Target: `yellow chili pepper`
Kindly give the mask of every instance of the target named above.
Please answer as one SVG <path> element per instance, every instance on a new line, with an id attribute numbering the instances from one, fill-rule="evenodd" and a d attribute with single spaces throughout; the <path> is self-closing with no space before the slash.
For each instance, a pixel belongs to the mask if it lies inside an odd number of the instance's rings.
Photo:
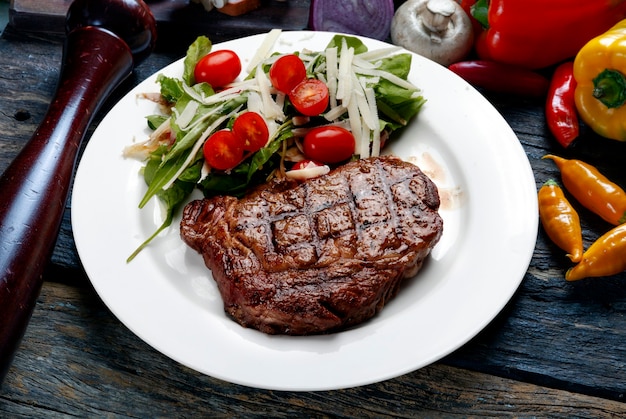
<path id="1" fill-rule="evenodd" d="M 563 250 L 568 253 L 566 255 L 573 262 L 578 262 L 582 259 L 583 249 L 582 232 L 578 214 L 566 198 L 561 188 L 554 180 L 550 179 L 541 187 L 538 193 L 539 214 L 541 222 L 545 232 L 552 241 Z"/>
<path id="2" fill-rule="evenodd" d="M 601 136 L 620 141 L 626 141 L 626 20 L 622 20 L 606 32 L 588 41 L 578 53 L 574 62 L 574 77 L 577 83 L 575 94 L 576 106 L 580 116 L 588 126 Z"/>
<path id="3" fill-rule="evenodd" d="M 581 204 L 611 224 L 616 225 L 626 222 L 626 192 L 619 186 L 611 181 L 602 174 L 593 166 L 580 160 L 572 159 L 568 160 L 554 155 L 547 155 L 542 158 L 547 158 L 553 160 L 561 172 L 562 181 L 565 187 L 576 199 Z"/>
<path id="4" fill-rule="evenodd" d="M 626 224 L 622 224 L 614 228 L 597 239 L 584 253 L 581 262 L 566 272 L 565 279 L 568 281 L 574 281 L 590 277 L 600 277 L 614 275 L 623 272 L 626 268 Z"/>

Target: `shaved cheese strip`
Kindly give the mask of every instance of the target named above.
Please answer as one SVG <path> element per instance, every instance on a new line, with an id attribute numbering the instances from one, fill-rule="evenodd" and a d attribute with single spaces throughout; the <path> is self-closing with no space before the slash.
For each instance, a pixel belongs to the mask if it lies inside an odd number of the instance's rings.
<path id="1" fill-rule="evenodd" d="M 327 71 L 326 68 L 327 66 L 325 62 L 319 65 L 320 66 L 315 67 L 315 72 L 322 73 L 322 74 L 326 72 Z"/>
<path id="2" fill-rule="evenodd" d="M 237 109 L 228 114 L 222 116 L 216 119 L 202 134 L 198 139 L 194 145 L 188 156 L 184 162 L 177 171 L 171 178 L 163 187 L 162 189 L 165 190 L 169 189 L 178 178 L 187 168 L 195 158 L 196 155 L 203 145 L 208 136 L 214 132 L 223 122 L 230 118 L 238 112 L 241 107 L 238 107 Z"/>
<path id="3" fill-rule="evenodd" d="M 353 100 L 356 100 L 360 115 L 365 125 L 371 130 L 375 129 L 378 125 L 378 121 L 373 119 L 370 109 L 370 106 L 366 97 L 362 85 L 353 73 L 353 78 L 354 80 L 352 84 L 354 86 L 353 93 Z"/>
<path id="4" fill-rule="evenodd" d="M 277 92 L 275 102 L 278 107 L 278 108 L 282 110 L 284 107 L 286 96 L 285 94 L 281 92 Z M 281 121 L 285 118 L 282 118 Z M 281 114 L 283 113 L 281 110 Z"/>
<path id="5" fill-rule="evenodd" d="M 331 110 L 337 106 L 337 101 L 336 97 L 337 89 L 338 66 L 337 47 L 333 47 L 329 48 L 325 51 L 327 70 L 327 83 L 329 91 L 329 101 Z"/>
<path id="6" fill-rule="evenodd" d="M 186 131 L 191 131 L 197 127 L 197 126 L 202 124 L 202 123 L 216 114 L 221 114 L 226 106 L 226 104 L 220 104 L 222 105 L 218 106 L 210 111 L 204 113 L 199 117 L 192 123 L 188 125 Z"/>
<path id="7" fill-rule="evenodd" d="M 360 157 L 362 158 L 366 158 L 371 156 L 370 146 L 371 144 L 371 130 L 370 130 L 364 125 L 362 126 L 361 135 L 361 150 Z"/>
<path id="8" fill-rule="evenodd" d="M 342 46 L 339 61 L 338 87 L 336 96 L 338 100 L 342 100 L 345 107 L 347 107 L 349 103 L 351 95 L 351 83 L 352 79 L 351 75 L 352 71 L 352 58 L 354 54 L 354 49 L 347 46 L 345 39 L 342 39 Z"/>
<path id="9" fill-rule="evenodd" d="M 255 82 L 246 81 L 245 83 L 241 83 L 235 86 L 230 87 L 212 95 L 208 96 L 203 95 L 191 87 L 186 85 L 185 83 L 182 84 L 183 90 L 193 99 L 205 105 L 209 105 L 221 102 L 241 96 L 242 91 L 253 90 L 258 90 L 258 87 Z"/>
<path id="10" fill-rule="evenodd" d="M 248 99 L 247 104 L 248 110 L 254 112 L 261 113 L 262 107 L 262 100 L 260 94 L 257 92 L 250 92 L 248 95 Z"/>
<path id="11" fill-rule="evenodd" d="M 373 118 L 376 122 L 376 127 L 372 129 L 372 148 L 371 155 L 376 157 L 379 156 L 381 147 L 380 136 L 380 130 L 378 112 L 376 102 L 375 93 L 373 88 L 365 88 L 365 95 L 370 106 L 370 112 Z"/>
<path id="12" fill-rule="evenodd" d="M 186 129 L 192 120 L 195 115 L 197 110 L 201 103 L 193 100 L 188 102 L 183 110 L 179 115 L 175 107 L 173 110 L 174 114 L 176 123 L 180 129 Z"/>
<path id="13" fill-rule="evenodd" d="M 382 48 L 368 51 L 358 54 L 358 57 L 363 60 L 370 61 L 378 60 L 385 57 L 396 53 L 402 49 L 402 48 L 395 46 L 390 47 Z"/>
<path id="14" fill-rule="evenodd" d="M 298 55 L 302 61 L 306 64 L 306 66 L 310 68 L 311 65 L 315 64 L 315 63 L 317 56 L 316 54 L 312 54 L 311 51 L 307 50 L 302 50 Z"/>
<path id="15" fill-rule="evenodd" d="M 362 125 L 362 121 L 359 113 L 358 106 L 356 100 L 351 101 L 347 108 L 348 112 L 348 119 L 350 122 L 351 131 L 355 139 L 355 148 L 361 156 L 361 158 L 369 157 L 366 154 L 364 157 L 363 150 Z"/>
<path id="16" fill-rule="evenodd" d="M 374 119 L 371 113 L 371 108 L 365 95 L 363 94 L 355 94 L 357 104 L 364 126 L 367 126 L 368 129 L 373 130 L 378 127 L 378 121 Z"/>
<path id="17" fill-rule="evenodd" d="M 360 76 L 362 77 L 358 77 L 359 81 L 363 87 L 364 88 L 368 87 L 369 86 L 373 86 L 379 84 L 380 80 L 380 77 L 364 76 Z"/>
<path id="18" fill-rule="evenodd" d="M 357 74 L 362 74 L 372 76 L 377 76 L 387 80 L 400 87 L 411 90 L 415 90 L 417 88 L 413 84 L 391 73 L 382 70 L 374 69 L 375 70 L 369 69 L 360 68 L 356 70 Z"/>
<path id="19" fill-rule="evenodd" d="M 186 94 L 190 96 L 193 99 L 203 104 L 206 98 L 206 97 L 195 90 L 190 86 L 189 87 L 186 83 L 182 83 L 182 87 Z"/>
<path id="20" fill-rule="evenodd" d="M 252 70 L 258 66 L 269 54 L 269 52 L 273 49 L 275 44 L 282 32 L 280 29 L 272 29 L 265 37 L 262 43 L 257 50 L 246 69 L 249 74 Z"/>
<path id="21" fill-rule="evenodd" d="M 260 63 L 256 69 L 255 78 L 258 84 L 263 105 L 262 113 L 265 118 L 270 119 L 277 119 L 284 120 L 285 117 L 282 111 L 274 101 L 272 97 L 271 84 Z"/>
<path id="22" fill-rule="evenodd" d="M 364 59 L 359 56 L 361 55 L 355 55 L 352 62 L 354 67 L 355 66 L 361 68 L 374 69 L 378 67 L 379 66 L 370 61 Z"/>
<path id="23" fill-rule="evenodd" d="M 341 105 L 336 105 L 335 107 L 331 109 L 325 114 L 324 113 L 324 118 L 329 121 L 333 121 L 338 119 L 339 118 L 346 112 L 346 108 Z"/>

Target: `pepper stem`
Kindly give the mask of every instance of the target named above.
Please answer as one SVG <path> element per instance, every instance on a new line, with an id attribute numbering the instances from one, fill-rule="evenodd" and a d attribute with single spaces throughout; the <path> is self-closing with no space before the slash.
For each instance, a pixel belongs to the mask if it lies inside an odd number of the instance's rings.
<path id="1" fill-rule="evenodd" d="M 609 108 L 617 108 L 626 103 L 626 77 L 619 71 L 611 69 L 604 69 L 597 77 L 593 79 L 594 87 L 592 95 Z"/>
<path id="2" fill-rule="evenodd" d="M 489 5 L 489 0 L 479 0 L 470 7 L 470 12 L 472 16 L 481 24 L 483 28 L 488 29 L 489 27 L 488 15 Z"/>

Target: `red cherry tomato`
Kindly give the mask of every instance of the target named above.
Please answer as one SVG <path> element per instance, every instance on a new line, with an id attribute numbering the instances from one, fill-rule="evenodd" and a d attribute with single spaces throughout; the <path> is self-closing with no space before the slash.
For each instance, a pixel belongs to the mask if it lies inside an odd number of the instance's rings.
<path id="1" fill-rule="evenodd" d="M 297 55 L 291 54 L 281 57 L 271 65 L 269 72 L 269 77 L 274 87 L 281 92 L 287 94 L 292 91 L 295 86 L 306 79 L 306 69 L 302 60 Z"/>
<path id="2" fill-rule="evenodd" d="M 239 138 L 234 135 L 232 131 L 228 130 L 221 130 L 212 134 L 206 141 L 203 147 L 204 158 L 209 166 L 217 170 L 228 170 L 233 168 L 240 163 L 243 157 L 243 144 Z"/>
<path id="3" fill-rule="evenodd" d="M 242 68 L 241 62 L 236 53 L 230 50 L 220 50 L 209 53 L 199 60 L 194 69 L 194 76 L 196 83 L 206 82 L 215 88 L 224 86 L 234 81 L 240 73 Z"/>
<path id="4" fill-rule="evenodd" d="M 266 145 L 269 139 L 269 131 L 266 123 L 262 116 L 258 113 L 249 111 L 241 114 L 234 121 L 232 129 L 233 133 L 242 141 L 244 151 L 256 152 L 257 151 Z"/>
<path id="5" fill-rule="evenodd" d="M 307 116 L 316 116 L 322 113 L 328 107 L 329 99 L 329 93 L 327 85 L 323 81 L 316 79 L 306 79 L 295 86 L 288 96 L 297 111 Z"/>
<path id="6" fill-rule="evenodd" d="M 313 129 L 306 134 L 303 143 L 303 153 L 310 159 L 329 164 L 341 162 L 350 158 L 355 153 L 355 139 L 351 132 L 343 128 L 335 126 L 327 126 Z"/>

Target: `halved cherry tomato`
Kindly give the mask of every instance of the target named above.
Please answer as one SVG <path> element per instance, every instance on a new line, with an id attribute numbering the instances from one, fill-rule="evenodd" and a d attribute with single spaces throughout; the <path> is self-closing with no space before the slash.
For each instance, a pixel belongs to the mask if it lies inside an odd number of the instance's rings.
<path id="1" fill-rule="evenodd" d="M 306 134 L 303 143 L 303 153 L 310 159 L 329 164 L 341 162 L 350 158 L 355 153 L 355 140 L 353 134 L 349 131 L 343 128 L 335 126 L 327 126 L 323 127 L 318 127 L 313 129 Z"/>
<path id="2" fill-rule="evenodd" d="M 246 151 L 255 152 L 257 151 L 266 145 L 269 139 L 269 131 L 266 123 L 262 116 L 255 112 L 248 111 L 238 116 L 233 123 L 232 131 L 243 143 L 243 149 Z"/>
<path id="3" fill-rule="evenodd" d="M 206 141 L 203 147 L 204 158 L 209 166 L 217 170 L 228 170 L 233 168 L 240 163 L 243 157 L 243 144 L 241 140 L 233 134 L 231 130 L 224 129 L 213 133 Z"/>
<path id="4" fill-rule="evenodd" d="M 240 73 L 242 68 L 241 62 L 236 53 L 230 50 L 218 50 L 210 53 L 199 60 L 194 69 L 194 76 L 196 83 L 206 82 L 215 88 L 222 87 L 234 81 Z"/>
<path id="5" fill-rule="evenodd" d="M 311 79 L 306 79 L 295 86 L 288 96 L 297 111 L 307 116 L 316 116 L 322 113 L 327 108 L 329 101 L 329 93 L 327 85 L 323 81 L 313 78 Z"/>
<path id="6" fill-rule="evenodd" d="M 281 92 L 287 94 L 292 91 L 295 86 L 306 79 L 306 69 L 304 64 L 300 57 L 294 54 L 290 54 L 281 57 L 271 65 L 269 72 L 269 77 L 274 87 Z"/>

